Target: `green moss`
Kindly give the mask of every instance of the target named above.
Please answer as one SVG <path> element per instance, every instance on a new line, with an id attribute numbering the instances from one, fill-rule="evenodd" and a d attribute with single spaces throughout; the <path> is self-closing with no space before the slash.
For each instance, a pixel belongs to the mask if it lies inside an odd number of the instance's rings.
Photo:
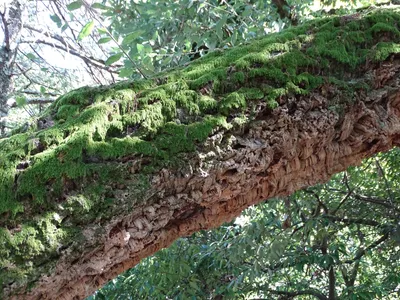
<path id="1" fill-rule="evenodd" d="M 245 76 L 244 72 L 235 72 L 234 74 L 234 78 L 235 82 L 240 83 L 244 83 L 245 81 Z"/>
<path id="2" fill-rule="evenodd" d="M 246 101 L 244 95 L 236 92 L 233 92 L 227 96 L 222 99 L 219 103 L 219 110 L 223 115 L 227 116 L 231 113 L 237 111 L 243 111 L 246 107 Z"/>
<path id="3" fill-rule="evenodd" d="M 242 94 L 246 100 L 256 100 L 263 99 L 264 97 L 264 93 L 261 89 L 257 88 L 247 88 L 243 87 L 238 90 L 238 93 Z"/>
<path id="4" fill-rule="evenodd" d="M 369 30 L 372 33 L 377 34 L 386 32 L 388 33 L 392 33 L 397 36 L 399 36 L 400 35 L 400 31 L 393 25 L 395 24 L 389 24 L 385 22 L 378 22 L 372 26 Z"/>
<path id="5" fill-rule="evenodd" d="M 194 90 L 198 90 L 206 85 L 212 85 L 212 89 L 218 91 L 220 87 L 220 81 L 224 80 L 227 76 L 227 72 L 226 68 L 218 68 L 220 69 L 215 69 L 209 72 L 207 72 L 203 75 L 198 78 L 195 79 L 190 82 L 190 88 Z M 189 79 L 192 77 L 190 76 L 187 78 Z"/>
<path id="6" fill-rule="evenodd" d="M 400 53 L 400 43 L 385 42 L 381 42 L 376 45 L 375 49 L 371 52 L 371 57 L 373 61 L 382 61 L 387 59 L 391 54 L 395 54 Z"/>
<path id="7" fill-rule="evenodd" d="M 208 96 L 201 96 L 199 100 L 199 104 L 198 105 L 202 113 L 207 114 L 212 113 L 217 107 L 217 103 L 218 103 L 215 99 Z"/>
<path id="8" fill-rule="evenodd" d="M 80 106 L 76 105 L 62 105 L 58 110 L 56 114 L 56 119 L 62 119 L 66 120 L 70 118 L 74 117 L 79 114 L 80 108 Z"/>

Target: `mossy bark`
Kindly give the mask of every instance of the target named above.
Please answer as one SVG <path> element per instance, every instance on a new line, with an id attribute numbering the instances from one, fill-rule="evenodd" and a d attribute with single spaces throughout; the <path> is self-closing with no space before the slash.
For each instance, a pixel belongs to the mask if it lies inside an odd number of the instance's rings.
<path id="1" fill-rule="evenodd" d="M 297 190 L 329 179 L 332 174 L 343 170 L 380 151 L 388 150 L 400 142 L 400 16 L 397 7 L 348 16 L 313 21 L 223 52 L 212 53 L 183 69 L 166 72 L 146 81 L 121 83 L 113 86 L 79 89 L 61 97 L 39 119 L 0 142 L 0 279 L 2 286 L 2 297 L 17 299 L 72 299 L 87 296 L 113 277 L 136 264 L 143 258 L 169 245 L 177 238 L 202 229 L 212 228 L 232 219 L 249 206 L 272 197 L 287 195 Z"/>

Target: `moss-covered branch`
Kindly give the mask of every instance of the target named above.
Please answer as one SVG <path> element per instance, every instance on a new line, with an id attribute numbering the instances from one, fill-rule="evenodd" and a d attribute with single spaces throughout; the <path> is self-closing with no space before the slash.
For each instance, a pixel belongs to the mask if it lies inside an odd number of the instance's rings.
<path id="1" fill-rule="evenodd" d="M 245 208 L 266 198 L 288 194 L 302 187 L 326 180 L 333 174 L 376 152 L 387 150 L 397 143 L 400 135 L 400 91 L 398 79 L 400 74 L 400 15 L 397 7 L 356 15 L 316 20 L 223 52 L 214 52 L 182 69 L 166 72 L 146 81 L 120 83 L 105 87 L 85 87 L 62 96 L 39 118 L 0 142 L 0 280 L 4 297 L 51 298 L 83 297 L 123 270 L 134 265 L 142 258 L 170 244 L 175 238 L 203 228 L 209 228 L 232 218 Z"/>

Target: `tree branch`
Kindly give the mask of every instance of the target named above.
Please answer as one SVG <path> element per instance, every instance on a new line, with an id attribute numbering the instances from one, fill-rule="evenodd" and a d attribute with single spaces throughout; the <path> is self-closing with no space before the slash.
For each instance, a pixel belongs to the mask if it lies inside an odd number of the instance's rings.
<path id="1" fill-rule="evenodd" d="M 386 232 L 381 238 L 371 244 L 367 247 L 363 249 L 360 249 L 354 258 L 349 260 L 344 261 L 344 263 L 349 264 L 350 264 L 359 260 L 365 255 L 368 251 L 373 249 L 383 242 L 388 239 L 389 236 L 389 232 Z"/>
<path id="2" fill-rule="evenodd" d="M 5 17 L 5 12 L 3 13 L 0 12 L 0 16 L 4 27 L 4 40 L 5 48 L 8 50 L 10 50 L 10 42 L 8 26 L 7 21 Z"/>
<path id="3" fill-rule="evenodd" d="M 276 6 L 278 14 L 283 21 L 286 17 L 289 20 L 292 25 L 297 25 L 298 21 L 296 17 L 291 12 L 291 7 L 287 2 L 286 0 L 272 0 L 272 3 Z"/>
<path id="4" fill-rule="evenodd" d="M 367 196 L 359 194 L 353 194 L 353 197 L 358 200 L 365 202 L 367 202 L 377 204 L 385 207 L 390 209 L 394 209 L 396 211 L 400 212 L 400 209 L 399 209 L 395 206 L 393 204 L 389 203 L 386 201 L 385 200 L 370 196 Z"/>
<path id="5" fill-rule="evenodd" d="M 26 99 L 26 104 L 29 104 L 36 105 L 53 103 L 55 100 L 55 99 L 37 98 L 33 98 L 31 99 Z M 15 108 L 18 107 L 17 103 L 13 103 L 11 106 L 11 108 Z"/>
<path id="6" fill-rule="evenodd" d="M 347 224 L 358 224 L 370 226 L 374 226 L 375 227 L 380 225 L 381 223 L 371 220 L 359 219 L 347 218 L 343 218 L 335 216 L 329 215 L 323 215 L 322 217 L 330 220 L 333 221 L 341 222 Z"/>
<path id="7" fill-rule="evenodd" d="M 56 88 L 49 86 L 45 84 L 41 83 L 30 77 L 27 73 L 30 69 L 26 70 L 22 70 L 24 69 L 18 64 L 16 64 L 17 68 L 21 71 L 21 75 L 22 75 L 30 82 L 23 88 L 26 89 L 33 83 L 44 87 L 48 89 L 54 90 L 58 90 Z M 53 96 L 59 96 L 59 94 L 57 93 L 45 93 Z M 52 95 L 53 94 L 55 95 Z"/>
<path id="8" fill-rule="evenodd" d="M 336 298 L 335 288 L 336 284 L 335 271 L 333 267 L 333 265 L 331 265 L 329 269 L 328 278 L 329 276 L 329 300 L 335 300 Z"/>
<path id="9" fill-rule="evenodd" d="M 18 91 L 25 94 L 34 95 L 45 95 L 52 96 L 56 97 L 61 95 L 60 93 L 56 93 L 48 92 L 42 93 L 37 91 L 25 90 L 20 90 L 22 91 Z"/>
<path id="10" fill-rule="evenodd" d="M 57 34 L 53 34 L 44 29 L 38 29 L 30 25 L 26 24 L 25 23 L 23 27 L 30 30 L 44 35 L 48 37 L 49 38 L 56 40 L 61 43 L 66 47 L 74 49 L 73 48 L 73 47 L 65 41 L 65 39 Z"/>
<path id="11" fill-rule="evenodd" d="M 116 71 L 111 69 L 111 68 L 104 65 L 104 61 L 100 59 L 97 59 L 93 57 L 83 54 L 72 48 L 69 49 L 63 46 L 55 44 L 45 40 L 41 39 L 33 39 L 31 40 L 25 40 L 21 41 L 21 43 L 34 44 L 42 44 L 50 46 L 56 48 L 72 55 L 80 58 L 84 61 L 91 64 L 96 67 L 107 71 L 111 73 L 119 73 Z"/>
<path id="12" fill-rule="evenodd" d="M 265 291 L 267 291 L 273 294 L 280 295 L 284 295 L 289 297 L 293 297 L 303 295 L 310 295 L 315 297 L 321 300 L 330 300 L 325 295 L 319 292 L 312 289 L 300 291 L 290 292 L 284 291 L 280 291 L 268 289 Z"/>

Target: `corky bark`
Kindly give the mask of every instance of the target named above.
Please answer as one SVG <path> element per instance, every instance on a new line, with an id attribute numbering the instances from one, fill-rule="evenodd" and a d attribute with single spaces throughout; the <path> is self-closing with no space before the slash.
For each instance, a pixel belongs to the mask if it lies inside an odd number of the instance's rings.
<path id="1" fill-rule="evenodd" d="M 351 70 L 336 58 L 328 56 L 332 64 L 308 69 L 310 73 L 328 77 L 340 74 L 348 84 L 345 88 L 328 80 L 306 92 L 290 91 L 276 98 L 278 106 L 273 108 L 266 103 L 266 97 L 249 96 L 253 109 L 246 108 L 240 113 L 235 105 L 229 110 L 221 104 L 221 113 L 228 125 L 241 113 L 248 118 L 242 123 L 230 126 L 224 125 L 215 126 L 204 139 L 194 137 L 195 149 L 175 153 L 179 163 L 158 164 L 154 162 L 162 159 L 164 151 L 184 142 L 191 137 L 191 125 L 196 124 L 198 116 L 190 120 L 177 109 L 177 118 L 158 129 L 158 133 L 148 134 L 139 144 L 155 143 L 158 137 L 166 144 L 158 144 L 156 154 L 125 151 L 116 157 L 100 155 L 102 149 L 90 150 L 90 144 L 100 143 L 101 148 L 113 147 L 122 141 L 115 137 L 115 127 L 108 138 L 102 142 L 100 125 L 87 116 L 96 101 L 91 99 L 79 116 L 64 123 L 54 117 L 58 108 L 56 103 L 38 126 L 42 131 L 29 133 L 31 161 L 21 153 L 15 164 L 18 170 L 11 179 L 12 186 L 8 189 L 6 179 L 1 183 L 4 191 L 29 191 L 23 183 L 30 173 L 46 176 L 46 173 L 33 173 L 41 168 L 49 173 L 56 172 L 52 167 L 63 168 L 65 163 L 77 167 L 83 165 L 95 170 L 72 178 L 74 173 L 60 173 L 61 191 L 57 194 L 51 185 L 57 178 L 46 180 L 45 198 L 36 206 L 32 204 L 40 195 L 32 191 L 27 199 L 22 192 L 15 198 L 24 204 L 23 214 L 37 220 L 47 212 L 56 213 L 61 220 L 53 230 L 67 225 L 81 232 L 69 240 L 60 240 L 58 247 L 45 259 L 35 252 L 22 261 L 16 259 L 3 266 L 0 275 L 16 270 L 26 270 L 26 278 L 2 280 L 4 297 L 15 299 L 79 299 L 91 294 L 109 280 L 136 264 L 142 259 L 169 245 L 176 239 L 202 229 L 209 229 L 231 220 L 246 208 L 272 197 L 285 196 L 305 187 L 327 181 L 332 175 L 360 162 L 375 153 L 388 150 L 400 144 L 400 56 L 394 49 L 379 61 L 364 60 Z M 94 183 L 102 180 L 99 170 L 110 167 L 125 175 L 118 182 L 110 175 L 104 182 L 104 190 L 89 190 L 102 196 L 99 205 L 111 198 L 115 201 L 108 206 L 101 206 L 90 221 L 85 221 L 86 210 L 67 211 L 61 206 L 88 190 Z M 249 72 L 241 83 L 233 86 L 231 81 L 241 62 L 226 66 L 227 79 L 220 79 L 219 85 L 228 82 L 219 91 L 215 86 L 217 80 L 208 80 L 197 88 L 200 95 L 214 96 L 221 103 L 238 95 L 218 96 L 245 86 L 258 87 L 275 83 L 265 79 L 267 75 L 255 73 L 253 78 Z M 5 212 L 1 224 L 7 233 L 0 236 L 4 242 L 25 228 L 18 223 L 25 218 Z M 154 95 L 144 105 L 139 96 L 147 91 L 139 88 L 125 114 L 134 114 L 160 103 Z M 339 28 L 354 21 L 371 27 L 388 18 L 376 15 L 364 22 L 360 16 L 319 23 L 321 27 L 325 24 L 332 24 Z M 33 138 L 43 132 L 49 135 L 58 135 L 47 125 L 59 122 L 64 134 L 53 145 Z M 383 41 L 398 43 L 400 38 L 391 31 L 382 33 L 363 45 L 375 53 L 374 46 Z M 103 106 L 105 119 L 114 123 L 119 100 L 117 95 Z M 145 116 L 139 125 L 123 130 L 125 142 L 149 120 Z M 195 80 L 191 66 L 186 70 L 178 71 L 179 78 Z M 167 129 L 170 124 L 184 129 L 173 144 L 169 138 L 178 134 Z M 91 133 L 87 144 L 78 144 L 81 130 Z M 303 53 L 312 48 L 310 44 L 303 44 L 297 49 Z M 157 88 L 166 84 L 163 76 L 155 79 Z M 3 146 L 22 147 L 16 141 L 12 143 L 5 140 Z M 144 187 L 137 184 L 144 173 L 147 179 Z M 259 69 L 262 63 L 256 62 L 246 68 Z M 206 59 L 198 62 L 196 66 L 204 66 L 211 63 Z M 41 188 L 41 177 L 36 175 L 37 190 Z M 356 82 L 369 84 L 349 89 Z M 71 101 L 82 103 L 82 99 L 75 95 Z M 76 147 L 82 147 L 82 152 L 71 154 Z M 338 40 L 347 29 L 336 33 Z M 312 34 L 312 27 L 305 27 L 305 32 Z M 277 60 L 276 52 L 271 54 L 271 61 Z M 49 202 L 55 204 L 48 209 L 44 204 Z M 24 263 L 34 266 L 24 269 Z M 219 60 L 214 66 L 222 67 Z M 338 73 L 339 67 L 346 71 Z M 61 97 L 59 103 L 67 101 Z"/>

